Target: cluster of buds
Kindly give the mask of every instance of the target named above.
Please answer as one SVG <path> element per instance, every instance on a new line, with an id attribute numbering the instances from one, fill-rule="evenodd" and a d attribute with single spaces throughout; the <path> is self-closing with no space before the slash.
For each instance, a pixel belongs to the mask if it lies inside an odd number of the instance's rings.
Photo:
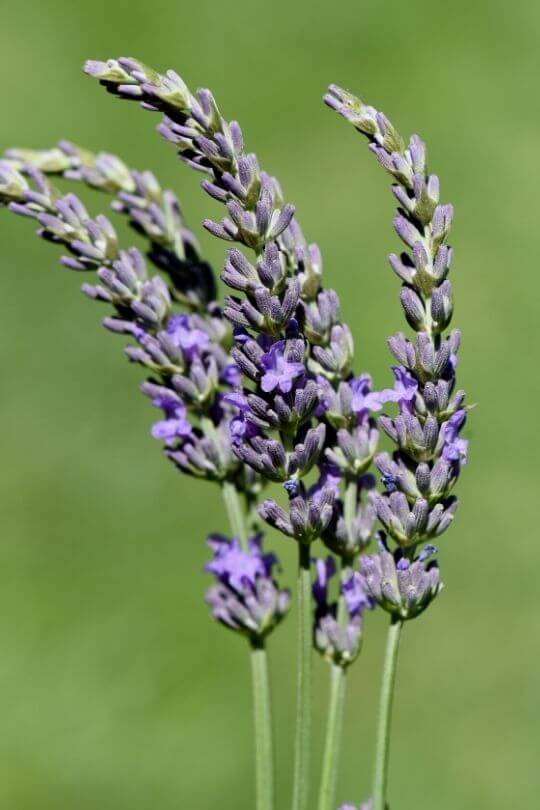
<path id="1" fill-rule="evenodd" d="M 144 257 L 137 248 L 121 249 L 116 231 L 109 219 L 102 215 L 92 218 L 79 198 L 73 193 L 62 194 L 53 186 L 45 173 L 62 175 L 114 194 L 113 209 L 122 210 L 151 241 L 149 256 L 155 255 L 155 244 L 178 257 L 196 254 L 196 241 L 183 224 L 178 203 L 172 192 L 164 192 L 149 173 L 130 172 L 120 160 L 110 155 L 93 156 L 80 148 L 63 142 L 57 149 L 45 151 L 10 150 L 0 164 L 0 201 L 15 213 L 38 221 L 38 234 L 46 240 L 63 245 L 70 253 L 61 257 L 63 266 L 76 271 L 92 271 L 97 275 L 98 284 L 83 284 L 82 291 L 91 299 L 107 303 L 113 307 L 113 315 L 104 319 L 104 326 L 112 332 L 128 335 L 134 342 L 125 348 L 128 359 L 141 365 L 153 375 L 143 386 L 143 391 L 165 415 L 151 430 L 154 436 L 165 441 L 166 453 L 182 471 L 209 480 L 240 479 L 248 489 L 257 485 L 253 471 L 246 470 L 232 451 L 230 431 L 234 410 L 226 401 L 226 396 L 238 383 L 238 371 L 230 355 L 230 331 L 215 301 L 203 301 L 199 296 L 201 287 L 198 281 L 191 291 L 185 284 L 180 294 L 172 261 L 168 265 L 172 272 L 167 284 L 160 275 L 150 275 Z M 188 312 L 174 311 L 179 299 L 198 303 Z M 159 235 L 158 222 L 164 225 Z M 200 267 L 208 266 L 198 258 Z"/>
<path id="2" fill-rule="evenodd" d="M 275 555 L 262 552 L 262 535 L 255 535 L 247 540 L 247 547 L 243 548 L 238 538 L 228 539 L 219 535 L 213 535 L 208 538 L 208 543 L 213 552 L 213 558 L 204 569 L 215 577 L 216 583 L 207 590 L 206 599 L 214 618 L 227 627 L 248 637 L 252 644 L 256 646 L 286 616 L 290 603 L 290 595 L 288 590 L 280 589 L 273 576 L 273 569 L 277 562 Z"/>
<path id="3" fill-rule="evenodd" d="M 316 577 L 313 586 L 313 595 L 315 603 L 314 632 L 314 646 L 325 659 L 338 666 L 345 668 L 355 660 L 360 651 L 362 636 L 362 614 L 367 609 L 372 609 L 375 603 L 366 590 L 363 579 L 358 572 L 349 571 L 340 579 L 338 599 L 332 601 L 329 595 L 330 582 L 336 573 L 335 559 L 329 555 L 326 559 L 319 558 L 315 561 Z"/>
<path id="4" fill-rule="evenodd" d="M 126 217 L 131 227 L 148 240 L 148 259 L 169 277 L 172 298 L 192 310 L 204 313 L 209 305 L 215 300 L 216 288 L 214 275 L 210 267 L 201 256 L 197 242 L 192 232 L 185 227 L 177 196 L 170 190 L 163 190 L 153 172 L 132 170 L 116 155 L 102 152 L 96 154 L 65 140 L 52 149 L 46 150 L 12 149 L 5 151 L 4 162 L 16 170 L 25 172 L 27 167 L 33 167 L 48 176 L 53 175 L 82 183 L 91 188 L 113 195 L 111 210 Z"/>
<path id="5" fill-rule="evenodd" d="M 418 136 L 412 136 L 408 146 L 385 116 L 346 91 L 332 85 L 324 101 L 369 138 L 370 148 L 394 180 L 392 189 L 399 206 L 394 222 L 395 231 L 407 249 L 399 256 L 391 254 L 389 263 L 402 282 L 400 299 L 406 320 L 417 336 L 413 342 L 400 333 L 389 339 L 389 347 L 399 364 L 395 369 L 398 416 L 380 416 L 379 425 L 396 445 L 394 454 L 381 453 L 374 461 L 381 474 L 384 492 L 373 499 L 377 514 L 387 533 L 398 546 L 397 556 L 383 550 L 378 558 L 363 561 L 370 593 L 384 608 L 406 619 L 418 614 L 439 591 L 438 576 L 430 563 L 425 569 L 427 554 L 414 555 L 418 547 L 445 531 L 454 517 L 458 502 L 451 492 L 467 456 L 467 442 L 458 435 L 466 420 L 463 391 L 455 391 L 455 376 L 460 336 L 458 330 L 445 335 L 452 316 L 452 290 L 448 277 L 452 253 L 446 242 L 452 219 L 452 206 L 439 203 L 439 178 L 427 173 L 425 146 Z M 403 592 L 410 590 L 410 606 Z"/>
<path id="6" fill-rule="evenodd" d="M 402 621 L 414 618 L 423 612 L 442 589 L 437 563 L 429 558 L 438 550 L 432 545 L 427 544 L 417 556 L 406 556 L 403 550 L 399 547 L 391 554 L 385 541 L 381 539 L 379 553 L 363 557 L 361 574 L 356 572 L 357 576 L 363 580 L 366 590 L 379 605 L 394 617 Z"/>
<path id="7" fill-rule="evenodd" d="M 261 171 L 255 156 L 244 152 L 244 140 L 240 125 L 235 121 L 229 122 L 224 119 L 211 92 L 205 88 L 192 93 L 178 74 L 171 70 L 164 75 L 132 58 L 119 58 L 106 61 L 87 61 L 85 71 L 98 80 L 110 92 L 122 98 L 137 100 L 145 110 L 160 111 L 164 115 L 157 129 L 164 138 L 175 146 L 182 160 L 195 169 L 209 175 L 202 185 L 209 195 L 225 205 L 228 214 L 219 224 L 207 219 L 204 226 L 217 236 L 228 241 L 236 241 L 259 252 L 268 242 L 277 241 L 284 258 L 293 269 L 302 266 L 299 278 L 304 294 L 313 297 L 319 291 L 320 255 L 316 246 L 307 244 L 298 225 L 293 219 L 294 208 L 283 201 L 283 195 L 277 180 Z"/>

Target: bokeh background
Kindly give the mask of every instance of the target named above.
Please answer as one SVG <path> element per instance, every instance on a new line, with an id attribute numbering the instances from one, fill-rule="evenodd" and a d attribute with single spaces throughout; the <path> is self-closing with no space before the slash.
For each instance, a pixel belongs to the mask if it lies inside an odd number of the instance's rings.
<path id="1" fill-rule="evenodd" d="M 192 84 L 212 87 L 226 115 L 240 119 L 249 145 L 281 180 L 309 238 L 321 243 L 327 283 L 338 290 L 357 342 L 357 369 L 371 369 L 379 386 L 389 382 L 386 336 L 402 326 L 397 284 L 385 256 L 398 245 L 391 229 L 393 205 L 388 179 L 351 128 L 323 107 L 320 98 L 330 80 L 348 86 L 388 114 L 404 134 L 417 130 L 429 144 L 432 169 L 441 176 L 444 199 L 455 203 L 455 322 L 465 335 L 459 377 L 477 407 L 468 424 L 472 456 L 459 487 L 463 507 L 440 545 L 446 592 L 425 617 L 406 628 L 399 672 L 392 756 L 390 804 L 398 810 L 493 810 L 536 806 L 540 789 L 540 680 L 538 580 L 538 426 L 533 412 L 538 401 L 537 330 L 540 284 L 538 270 L 540 103 L 537 86 L 540 7 L 534 0 L 457 0 L 453 3 L 295 0 L 177 3 L 29 0 L 6 8 L 0 32 L 2 91 L 1 146 L 48 147 L 64 136 L 96 150 L 109 149 L 137 168 L 150 167 L 178 193 L 207 254 L 219 269 L 225 248 L 198 228 L 210 205 L 194 177 L 154 133 L 157 118 L 114 100 L 80 72 L 83 59 L 134 54 L 161 69 L 173 66 Z M 203 600 L 206 533 L 226 527 L 217 489 L 181 477 L 163 458 L 148 432 L 154 415 L 137 388 L 142 374 L 123 360 L 121 340 L 100 329 L 101 310 L 78 293 L 79 278 L 56 265 L 58 251 L 33 238 L 33 225 L 4 212 L 0 214 L 2 362 L 0 497 L 0 806 L 14 810 L 252 809 L 249 672 L 244 644 L 210 622 Z M 351 673 L 339 798 L 358 801 L 368 795 L 384 626 L 382 615 L 368 620 L 364 653 Z M 294 621 L 288 621 L 272 642 L 281 808 L 288 805 L 292 747 Z M 315 764 L 319 755 L 326 696 L 326 667 L 316 661 Z M 273 537 L 292 575 L 294 551 L 282 538 Z M 104 198 L 88 196 L 93 212 L 106 205 Z"/>

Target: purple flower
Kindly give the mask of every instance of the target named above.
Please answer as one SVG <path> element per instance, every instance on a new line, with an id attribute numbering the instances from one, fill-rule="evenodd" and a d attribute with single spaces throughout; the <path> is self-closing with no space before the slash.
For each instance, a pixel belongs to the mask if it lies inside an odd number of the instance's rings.
<path id="1" fill-rule="evenodd" d="M 300 362 L 293 362 L 286 360 L 285 353 L 286 342 L 282 340 L 273 344 L 269 350 L 262 356 L 261 361 L 265 372 L 261 380 L 261 387 L 264 392 L 268 393 L 273 391 L 277 388 L 281 393 L 287 393 L 291 391 L 293 383 L 305 370 L 304 364 Z"/>
<path id="2" fill-rule="evenodd" d="M 263 555 L 261 549 L 261 534 L 251 537 L 248 544 L 248 551 L 243 550 L 239 540 L 235 538 L 230 540 L 218 534 L 208 537 L 208 544 L 215 554 L 213 560 L 205 566 L 205 571 L 214 574 L 219 581 L 237 590 L 254 586 L 257 578 L 269 575 L 275 560 L 274 554 Z"/>
<path id="3" fill-rule="evenodd" d="M 166 329 L 167 333 L 171 336 L 175 344 L 180 348 L 187 361 L 191 362 L 195 357 L 199 357 L 210 348 L 210 339 L 207 333 L 201 329 L 194 326 L 191 317 L 185 314 L 175 314 L 169 318 Z"/>
<path id="4" fill-rule="evenodd" d="M 246 396 L 238 391 L 234 391 L 223 396 L 223 401 L 232 406 L 236 412 L 230 422 L 230 434 L 232 443 L 237 444 L 246 439 L 252 438 L 258 434 L 258 429 L 256 425 L 246 417 L 250 412 L 248 401 Z"/>
<path id="5" fill-rule="evenodd" d="M 349 386 L 352 392 L 351 409 L 361 417 L 371 411 L 378 411 L 382 408 L 381 394 L 371 390 L 372 382 L 372 377 L 368 374 L 363 374 L 358 377 L 354 378 L 349 382 Z"/>
<path id="6" fill-rule="evenodd" d="M 326 610 L 328 599 L 328 589 L 329 583 L 336 572 L 336 565 L 333 557 L 329 556 L 325 558 L 319 558 L 315 559 L 315 578 L 312 588 L 313 596 L 318 607 Z"/>
<path id="7" fill-rule="evenodd" d="M 320 490 L 325 489 L 332 489 L 338 499 L 340 493 L 339 489 L 341 481 L 341 474 L 339 469 L 337 466 L 329 464 L 321 464 L 319 469 L 320 473 L 318 480 L 310 489 L 309 494 L 311 495 Z"/>
<path id="8" fill-rule="evenodd" d="M 173 443 L 175 439 L 188 437 L 192 432 L 192 426 L 186 417 L 186 409 L 184 403 L 176 396 L 172 394 L 169 396 L 164 393 L 157 396 L 152 400 L 152 404 L 156 407 L 163 409 L 165 415 L 165 419 L 158 421 L 152 426 L 151 435 L 156 439 L 163 440 L 169 445 Z"/>
<path id="9" fill-rule="evenodd" d="M 393 366 L 392 370 L 395 378 L 395 382 L 393 388 L 384 390 L 380 392 L 380 399 L 382 404 L 390 402 L 395 402 L 402 406 L 408 407 L 415 397 L 418 387 L 418 381 L 402 366 Z"/>
<path id="10" fill-rule="evenodd" d="M 349 615 L 351 617 L 361 616 L 362 612 L 367 609 L 373 609 L 376 604 L 365 588 L 365 583 L 360 573 L 355 570 L 350 577 L 342 582 L 341 591 L 344 597 Z"/>
<path id="11" fill-rule="evenodd" d="M 223 383 L 229 386 L 233 389 L 236 390 L 240 388 L 242 383 L 242 377 L 239 367 L 234 363 L 228 363 L 222 371 L 220 377 Z"/>
<path id="12" fill-rule="evenodd" d="M 468 451 L 468 441 L 459 437 L 459 432 L 465 423 L 466 417 L 466 412 L 462 409 L 452 415 L 446 424 L 444 430 L 444 444 L 442 452 L 442 457 L 448 461 L 457 462 L 464 466 L 467 463 Z"/>

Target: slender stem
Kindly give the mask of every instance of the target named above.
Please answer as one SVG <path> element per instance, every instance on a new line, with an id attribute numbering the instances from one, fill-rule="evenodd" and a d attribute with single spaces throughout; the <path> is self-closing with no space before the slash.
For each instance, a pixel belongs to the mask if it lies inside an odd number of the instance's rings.
<path id="1" fill-rule="evenodd" d="M 273 734 L 271 704 L 271 694 L 267 654 L 264 639 L 256 639 L 251 642 L 251 661 L 255 748 L 256 810 L 273 810 L 274 798 Z M 247 549 L 247 534 L 246 517 L 237 488 L 232 482 L 224 481 L 222 485 L 223 498 L 233 535 L 238 537 L 244 549 Z M 205 431 L 210 430 L 209 426 L 205 424 Z"/>
<path id="2" fill-rule="evenodd" d="M 221 485 L 224 503 L 233 535 L 239 539 L 243 548 L 247 551 L 247 531 L 245 510 L 242 505 L 238 491 L 235 485 L 231 482 L 224 480 Z M 213 440 L 219 451 L 220 445 L 218 433 L 212 420 L 207 416 L 201 416 L 201 427 L 205 435 Z"/>
<path id="3" fill-rule="evenodd" d="M 397 660 L 400 637 L 403 621 L 398 618 L 392 618 L 388 632 L 379 709 L 373 789 L 373 810 L 386 810 L 386 800 L 389 754 L 391 720 Z"/>
<path id="4" fill-rule="evenodd" d="M 232 532 L 235 537 L 238 537 L 245 550 L 247 547 L 247 533 L 245 517 L 244 513 L 238 492 L 234 484 L 228 481 L 222 481 L 222 487 L 223 499 L 228 516 Z"/>
<path id="5" fill-rule="evenodd" d="M 274 774 L 272 728 L 270 690 L 267 655 L 264 640 L 252 645 L 251 656 L 255 745 L 256 783 L 256 810 L 272 810 L 274 803 Z"/>
<path id="6" fill-rule="evenodd" d="M 309 793 L 311 725 L 311 694 L 312 690 L 311 679 L 312 624 L 311 607 L 311 571 L 310 548 L 308 544 L 299 543 L 298 604 L 298 656 L 296 733 L 293 799 L 292 806 L 293 810 L 306 810 Z"/>
<path id="7" fill-rule="evenodd" d="M 335 810 L 335 794 L 338 766 L 341 744 L 341 739 L 346 688 L 346 669 L 338 664 L 333 664 L 331 669 L 329 708 L 328 713 L 318 808 L 318 810 Z"/>

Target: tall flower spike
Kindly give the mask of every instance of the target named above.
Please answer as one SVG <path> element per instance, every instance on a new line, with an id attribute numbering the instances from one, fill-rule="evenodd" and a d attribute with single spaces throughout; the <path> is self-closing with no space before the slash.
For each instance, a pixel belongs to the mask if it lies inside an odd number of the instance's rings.
<path id="1" fill-rule="evenodd" d="M 236 367 L 226 349 L 227 330 L 214 304 L 208 312 L 184 314 L 174 312 L 174 294 L 159 275 L 149 276 L 143 256 L 136 248 L 120 249 L 116 232 L 110 221 L 101 215 L 92 220 L 81 201 L 72 193 L 61 195 L 37 166 L 42 165 L 51 173 L 66 172 L 66 148 L 49 153 L 32 153 L 10 150 L 8 159 L 0 162 L 0 201 L 16 213 L 37 221 L 40 227 L 38 234 L 47 240 L 65 245 L 70 255 L 61 258 L 62 265 L 77 271 L 95 271 L 99 284 L 83 284 L 82 291 L 92 299 L 113 305 L 114 314 L 104 319 L 105 327 L 114 333 L 129 335 L 134 342 L 126 348 L 127 358 L 142 365 L 155 376 L 143 385 L 143 391 L 165 415 L 152 428 L 153 436 L 165 442 L 167 454 L 182 471 L 204 479 L 221 481 L 240 477 L 249 490 L 256 485 L 254 473 L 244 468 L 232 451 L 229 426 L 235 411 L 222 396 L 237 384 Z M 126 188 L 126 172 L 118 172 L 117 190 L 122 179 Z M 26 157 L 32 160 L 30 164 L 21 162 Z"/>
<path id="2" fill-rule="evenodd" d="M 117 213 L 125 215 L 134 229 L 149 240 L 148 258 L 170 278 L 172 298 L 199 312 L 204 312 L 216 297 L 216 284 L 211 268 L 200 256 L 198 244 L 193 233 L 185 227 L 177 197 L 171 190 L 163 190 L 153 172 L 130 170 L 119 157 L 108 153 L 95 154 L 64 139 L 52 150 L 8 149 L 3 159 L 16 170 L 31 166 L 46 175 L 55 175 L 83 183 L 91 188 L 113 195 L 112 209 Z"/>
<path id="3" fill-rule="evenodd" d="M 459 436 L 466 419 L 463 391 L 454 391 L 460 334 L 456 330 L 445 335 L 452 317 L 453 305 L 451 284 L 448 279 L 452 253 L 446 242 L 453 215 L 452 206 L 439 203 L 439 178 L 426 172 L 426 147 L 417 135 L 412 136 L 408 145 L 385 116 L 350 93 L 332 84 L 324 101 L 368 138 L 370 149 L 394 180 L 392 189 L 399 206 L 394 221 L 395 231 L 406 247 L 400 256 L 390 255 L 390 265 L 402 282 L 400 300 L 406 321 L 416 334 L 414 343 L 400 333 L 389 339 L 389 347 L 400 365 L 394 368 L 395 384 L 386 401 L 397 403 L 398 416 L 380 416 L 379 424 L 397 447 L 392 456 L 381 454 L 376 460 L 385 492 L 374 500 L 378 517 L 398 547 L 392 554 L 384 544 L 378 554 L 363 558 L 361 570 L 368 592 L 391 616 L 387 640 L 380 705 L 373 787 L 373 810 L 387 810 L 386 798 L 392 701 L 400 636 L 403 622 L 421 614 L 441 590 L 436 564 L 424 562 L 434 550 L 429 544 L 416 556 L 417 547 L 445 531 L 453 519 L 458 501 L 449 493 L 467 459 L 467 442 Z"/>
<path id="4" fill-rule="evenodd" d="M 368 137 L 371 151 L 394 179 L 392 189 L 399 205 L 394 222 L 395 231 L 406 247 L 402 255 L 390 255 L 390 264 L 402 282 L 400 298 L 406 321 L 417 334 L 413 343 L 400 333 L 390 338 L 389 347 L 400 365 L 394 367 L 395 383 L 393 391 L 385 392 L 387 401 L 397 402 L 397 417 L 380 416 L 379 424 L 397 446 L 393 455 L 381 454 L 375 459 L 386 492 L 374 501 L 378 516 L 390 536 L 412 555 L 418 545 L 439 535 L 450 525 L 457 507 L 457 500 L 450 493 L 467 458 L 467 442 L 459 436 L 466 419 L 463 391 L 455 391 L 457 356 L 460 340 L 459 331 L 445 335 L 452 316 L 452 289 L 448 277 L 452 253 L 446 242 L 453 214 L 452 206 L 439 203 L 439 179 L 426 171 L 426 147 L 417 135 L 411 137 L 408 146 L 385 116 L 346 91 L 332 85 L 324 101 Z"/>

